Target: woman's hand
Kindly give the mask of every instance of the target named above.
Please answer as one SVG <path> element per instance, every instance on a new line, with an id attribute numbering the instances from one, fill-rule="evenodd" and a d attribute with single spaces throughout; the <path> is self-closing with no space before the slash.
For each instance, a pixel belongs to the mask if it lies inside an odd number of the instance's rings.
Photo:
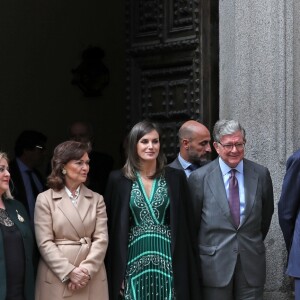
<path id="1" fill-rule="evenodd" d="M 90 276 L 87 269 L 81 267 L 77 267 L 70 273 L 69 278 L 70 276 L 70 281 L 68 284 L 68 288 L 73 291 L 85 287 L 90 279 Z"/>

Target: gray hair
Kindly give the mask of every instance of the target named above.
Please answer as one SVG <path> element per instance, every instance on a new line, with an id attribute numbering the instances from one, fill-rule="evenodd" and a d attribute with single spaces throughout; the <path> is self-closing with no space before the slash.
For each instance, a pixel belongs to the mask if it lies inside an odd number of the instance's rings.
<path id="1" fill-rule="evenodd" d="M 232 134 L 238 131 L 239 131 L 242 133 L 244 141 L 246 136 L 245 130 L 238 121 L 234 120 L 218 120 L 214 126 L 213 133 L 213 137 L 215 142 L 220 142 L 221 137 L 222 137 L 225 135 Z"/>

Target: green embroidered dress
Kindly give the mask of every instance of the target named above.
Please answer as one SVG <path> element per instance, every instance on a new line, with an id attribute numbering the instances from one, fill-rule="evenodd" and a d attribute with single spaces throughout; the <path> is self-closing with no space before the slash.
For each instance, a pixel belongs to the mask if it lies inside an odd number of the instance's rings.
<path id="1" fill-rule="evenodd" d="M 138 174 L 138 179 L 133 183 L 131 193 L 130 204 L 130 208 L 133 221 L 129 234 L 128 253 L 128 259 L 125 280 L 125 299 L 132 300 L 164 300 L 175 299 L 173 283 L 173 278 L 171 252 L 171 237 L 170 224 L 166 224 L 166 216 L 170 203 L 166 182 L 163 177 L 154 180 L 150 197 L 148 200 L 142 181 Z"/>

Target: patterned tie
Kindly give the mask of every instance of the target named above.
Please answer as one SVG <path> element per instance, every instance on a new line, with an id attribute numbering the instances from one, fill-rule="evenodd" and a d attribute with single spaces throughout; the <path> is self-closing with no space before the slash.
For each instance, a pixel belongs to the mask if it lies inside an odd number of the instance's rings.
<path id="1" fill-rule="evenodd" d="M 235 225 L 238 227 L 240 223 L 240 207 L 239 190 L 238 181 L 235 175 L 236 171 L 236 169 L 232 169 L 231 171 L 231 175 L 229 179 L 229 204 L 232 217 Z"/>

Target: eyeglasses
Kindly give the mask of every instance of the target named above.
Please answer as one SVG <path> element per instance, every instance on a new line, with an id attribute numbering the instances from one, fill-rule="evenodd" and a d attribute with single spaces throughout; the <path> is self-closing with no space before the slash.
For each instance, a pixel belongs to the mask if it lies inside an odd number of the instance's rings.
<path id="1" fill-rule="evenodd" d="M 220 142 L 218 142 L 225 150 L 230 151 L 233 149 L 234 146 L 238 151 L 242 151 L 243 150 L 245 146 L 245 142 L 233 144 L 223 144 Z"/>
<path id="2" fill-rule="evenodd" d="M 38 145 L 36 145 L 35 148 L 41 151 L 44 151 L 45 149 L 45 147 Z"/>

